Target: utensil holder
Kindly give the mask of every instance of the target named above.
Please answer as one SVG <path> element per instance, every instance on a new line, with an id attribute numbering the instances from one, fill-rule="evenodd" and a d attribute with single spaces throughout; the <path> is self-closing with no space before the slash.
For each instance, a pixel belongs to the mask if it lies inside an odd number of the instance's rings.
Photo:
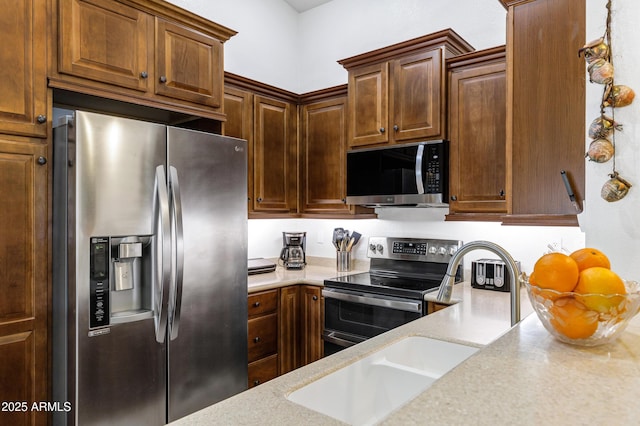
<path id="1" fill-rule="evenodd" d="M 338 272 L 347 272 L 351 270 L 351 252 L 347 251 L 337 251 L 336 267 Z"/>

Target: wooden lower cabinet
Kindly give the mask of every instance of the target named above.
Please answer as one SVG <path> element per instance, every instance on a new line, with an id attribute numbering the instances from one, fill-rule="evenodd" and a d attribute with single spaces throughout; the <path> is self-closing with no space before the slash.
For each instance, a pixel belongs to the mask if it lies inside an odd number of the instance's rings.
<path id="1" fill-rule="evenodd" d="M 312 285 L 297 284 L 251 294 L 248 298 L 248 388 L 253 387 L 319 359 L 323 356 L 323 346 L 321 338 L 323 323 L 323 301 L 321 297 L 321 287 Z"/>
<path id="2" fill-rule="evenodd" d="M 48 308 L 49 292 L 48 277 L 48 239 L 47 146 L 44 140 L 15 138 L 8 136 L 0 136 L 0 199 L 4 202 L 0 212 L 0 400 L 3 404 L 0 414 L 0 425 L 28 425 L 47 424 L 47 412 L 30 409 L 33 403 L 48 401 Z M 22 405 L 5 406 L 17 403 Z"/>
<path id="3" fill-rule="evenodd" d="M 248 295 L 248 387 L 250 388 L 276 377 L 278 372 L 278 289 Z"/>

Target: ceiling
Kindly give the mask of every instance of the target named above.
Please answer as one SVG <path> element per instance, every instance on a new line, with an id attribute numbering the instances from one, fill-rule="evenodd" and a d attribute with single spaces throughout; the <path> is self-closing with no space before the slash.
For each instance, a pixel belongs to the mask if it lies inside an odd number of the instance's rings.
<path id="1" fill-rule="evenodd" d="M 320 5 L 330 2 L 332 0 L 285 0 L 288 4 L 294 8 L 298 13 L 301 13 Z"/>

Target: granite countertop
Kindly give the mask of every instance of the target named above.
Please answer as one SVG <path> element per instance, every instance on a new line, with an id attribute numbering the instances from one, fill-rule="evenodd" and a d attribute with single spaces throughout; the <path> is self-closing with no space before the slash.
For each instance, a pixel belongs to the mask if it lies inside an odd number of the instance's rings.
<path id="1" fill-rule="evenodd" d="M 343 423 L 288 401 L 285 397 L 295 390 L 407 336 L 418 335 L 462 343 L 482 349 L 448 373 L 417 397 L 380 422 L 385 425 L 460 424 L 490 425 L 501 424 L 636 424 L 640 410 L 636 408 L 640 384 L 640 317 L 636 317 L 618 340 L 605 346 L 593 348 L 582 348 L 564 344 L 551 337 L 533 313 L 524 290 L 522 294 L 522 321 L 511 329 L 509 294 L 471 288 L 468 282 L 454 285 L 453 299 L 458 303 L 284 375 L 174 422 L 173 426 L 230 424 L 237 425 L 271 424 L 286 425 L 313 424 L 322 425 Z M 321 284 L 322 279 L 337 275 L 334 267 L 306 267 L 306 272 L 296 271 L 296 277 L 286 271 L 270 273 L 282 277 L 281 285 L 296 283 Z M 250 278 L 250 292 L 279 286 L 273 277 Z"/>

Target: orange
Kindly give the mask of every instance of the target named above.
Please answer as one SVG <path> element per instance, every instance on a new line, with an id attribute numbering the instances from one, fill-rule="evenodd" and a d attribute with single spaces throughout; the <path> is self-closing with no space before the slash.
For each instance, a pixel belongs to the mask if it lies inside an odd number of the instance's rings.
<path id="1" fill-rule="evenodd" d="M 565 336 L 572 339 L 582 339 L 587 338 L 594 334 L 598 326 L 598 313 L 589 310 L 581 303 L 571 297 L 563 297 L 556 300 L 549 310 L 552 316 L 550 322 L 556 331 Z"/>
<path id="2" fill-rule="evenodd" d="M 594 248 L 585 248 L 574 251 L 569 256 L 574 259 L 578 265 L 580 271 L 596 266 L 605 268 L 610 269 L 610 262 L 608 258 L 605 254 L 598 250 Z"/>
<path id="3" fill-rule="evenodd" d="M 602 313 L 609 312 L 612 308 L 622 306 L 626 297 L 614 295 L 622 295 L 626 294 L 626 290 L 624 282 L 616 273 L 604 267 L 591 267 L 580 272 L 579 279 L 574 291 L 581 294 L 586 295 L 581 298 L 584 304 L 590 309 Z"/>
<path id="4" fill-rule="evenodd" d="M 557 252 L 552 252 L 544 255 L 538 259 L 534 266 L 532 274 L 534 281 L 529 282 L 542 288 L 555 290 L 562 292 L 568 292 L 572 291 L 578 282 L 579 272 L 578 266 L 574 259 L 565 254 Z"/>

